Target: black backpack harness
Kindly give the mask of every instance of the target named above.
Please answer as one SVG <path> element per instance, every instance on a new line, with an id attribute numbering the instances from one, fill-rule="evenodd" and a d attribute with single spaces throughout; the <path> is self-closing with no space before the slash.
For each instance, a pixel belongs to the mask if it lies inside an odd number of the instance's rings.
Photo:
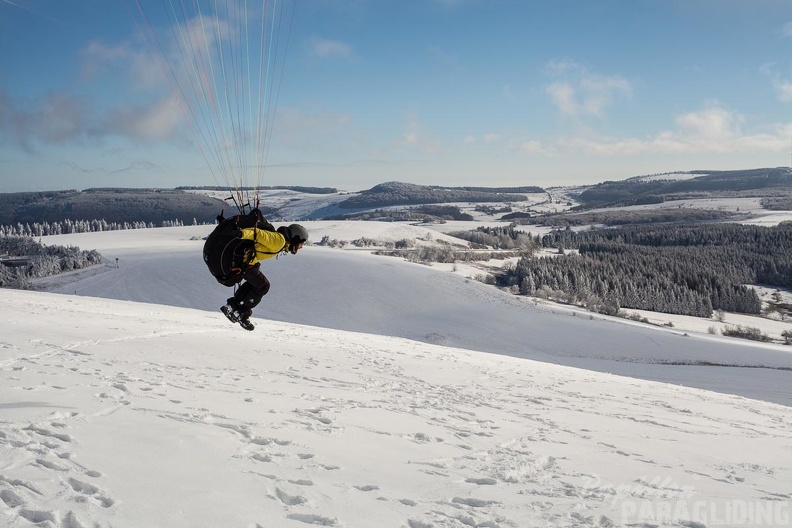
<path id="1" fill-rule="evenodd" d="M 238 215 L 225 219 L 219 217 L 220 223 L 207 238 L 203 250 L 203 258 L 210 272 L 219 283 L 229 287 L 237 284 L 242 280 L 244 272 L 247 270 L 255 252 L 255 240 L 242 239 L 241 229 L 255 227 L 271 231 L 277 230 L 265 219 L 257 209 L 245 215 Z M 271 254 L 277 254 L 287 249 L 289 244 L 288 239 L 283 249 Z"/>

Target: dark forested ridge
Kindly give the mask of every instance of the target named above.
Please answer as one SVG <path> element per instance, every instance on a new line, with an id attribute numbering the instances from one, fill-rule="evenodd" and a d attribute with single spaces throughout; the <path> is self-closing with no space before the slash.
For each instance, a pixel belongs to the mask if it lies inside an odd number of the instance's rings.
<path id="1" fill-rule="evenodd" d="M 213 222 L 216 216 L 226 205 L 223 201 L 202 195 L 174 190 L 136 189 L 90 189 L 82 191 L 32 192 L 22 193 L 0 193 L 0 225 L 44 223 L 54 223 L 66 220 L 75 221 L 103 220 L 109 223 L 140 222 L 147 224 L 161 225 L 165 222 L 180 222 L 185 224 Z"/>
<path id="2" fill-rule="evenodd" d="M 457 190 L 472 192 L 487 193 L 507 193 L 536 194 L 547 193 L 544 188 L 536 186 L 523 186 L 501 187 L 464 186 L 458 187 L 429 186 L 436 189 Z"/>
<path id="3" fill-rule="evenodd" d="M 556 231 L 541 238 L 542 246 L 560 248 L 564 250 L 577 249 L 579 253 L 539 259 L 523 258 L 504 278 L 505 284 L 518 287 L 521 293 L 531 295 L 542 289 L 562 291 L 573 302 L 607 307 L 607 311 L 629 308 L 705 317 L 711 316 L 713 310 L 758 314 L 762 307 L 756 292 L 745 284 L 761 284 L 779 287 L 792 287 L 792 223 L 784 223 L 775 227 L 767 227 L 726 224 L 652 227 L 646 226 L 599 230 L 576 233 L 570 230 Z"/>
<path id="4" fill-rule="evenodd" d="M 792 171 L 786 167 L 730 171 L 690 171 L 697 176 L 687 179 L 676 179 L 674 174 L 668 174 L 666 180 L 660 174 L 651 178 L 638 177 L 620 181 L 607 181 L 591 187 L 580 193 L 576 198 L 587 207 L 597 207 L 607 205 L 629 205 L 658 203 L 671 199 L 700 196 L 704 193 L 710 196 L 744 193 L 751 191 L 765 193 L 773 189 L 787 192 L 792 190 Z"/>
<path id="5" fill-rule="evenodd" d="M 464 188 L 445 188 L 397 182 L 388 182 L 376 186 L 366 191 L 361 192 L 340 203 L 339 206 L 346 209 L 360 208 L 360 209 L 402 205 L 411 205 L 462 202 L 500 202 L 509 201 L 516 202 L 528 200 L 524 195 L 498 192 L 494 189 L 480 190 L 468 190 Z"/>
<path id="6" fill-rule="evenodd" d="M 241 191 L 288 190 L 296 192 L 311 194 L 332 194 L 340 192 L 337 188 L 331 187 L 296 186 L 263 186 L 258 188 L 248 187 L 242 187 L 237 190 Z M 213 191 L 232 192 L 232 188 L 220 186 L 180 186 L 175 190 L 204 190 Z"/>
<path id="7" fill-rule="evenodd" d="M 428 204 L 424 205 L 407 207 L 394 210 L 378 209 L 339 215 L 333 215 L 322 218 L 325 220 L 364 220 L 387 221 L 432 222 L 441 222 L 449 220 L 466 221 L 470 221 L 474 220 L 473 216 L 462 212 L 457 206 L 438 204 Z"/>

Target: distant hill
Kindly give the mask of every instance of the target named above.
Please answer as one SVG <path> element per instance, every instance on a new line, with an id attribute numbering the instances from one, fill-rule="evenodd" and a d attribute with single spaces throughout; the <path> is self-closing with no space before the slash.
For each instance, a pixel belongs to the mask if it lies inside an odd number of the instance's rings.
<path id="1" fill-rule="evenodd" d="M 261 191 L 268 190 L 288 190 L 310 194 L 333 194 L 339 192 L 337 188 L 329 187 L 297 186 L 262 186 L 257 188 L 251 187 L 242 187 L 238 190 L 245 191 L 253 191 L 257 190 Z M 230 191 L 229 187 L 217 186 L 181 186 L 176 188 L 176 190 L 198 190 L 221 191 Z"/>
<path id="2" fill-rule="evenodd" d="M 579 194 L 576 198 L 587 207 L 599 207 L 609 205 L 629 205 L 659 203 L 671 199 L 699 197 L 705 194 L 721 196 L 726 195 L 744 195 L 748 193 L 756 195 L 759 190 L 764 197 L 774 190 L 784 193 L 792 192 L 792 171 L 786 167 L 731 171 L 692 171 L 688 174 L 694 176 L 686 179 L 676 179 L 673 174 L 669 174 L 667 179 L 663 179 L 661 175 L 656 175 L 651 178 L 639 177 L 621 181 L 607 181 L 591 187 Z"/>
<path id="3" fill-rule="evenodd" d="M 486 202 L 523 201 L 527 199 L 524 195 L 512 193 L 540 193 L 545 191 L 538 187 L 528 187 L 508 188 L 508 191 L 496 188 L 472 187 L 462 187 L 450 188 L 434 186 L 427 186 L 398 182 L 387 182 L 352 196 L 338 205 L 342 208 L 349 209 L 358 208 L 362 209 L 400 205 L 412 205 L 459 202 Z"/>
<path id="4" fill-rule="evenodd" d="M 118 222 L 144 222 L 159 225 L 163 222 L 177 220 L 189 225 L 194 219 L 199 223 L 212 222 L 225 205 L 221 200 L 198 194 L 174 190 L 140 189 L 89 189 L 82 191 L 71 190 L 46 192 L 0 193 L 0 224 L 10 225 L 20 223 L 74 221 L 102 219 L 109 223 Z"/>
<path id="5" fill-rule="evenodd" d="M 570 212 L 585 212 L 594 208 L 660 203 L 688 198 L 760 197 L 765 209 L 792 210 L 792 170 L 783 167 L 733 171 L 696 171 L 638 176 L 622 181 L 607 181 L 595 185 L 567 189 L 566 194 L 583 204 L 564 213 L 537 208 L 527 213 L 514 204 L 529 201 L 528 195 L 548 192 L 536 186 L 496 187 L 451 187 L 394 182 L 383 183 L 364 191 L 343 193 L 332 187 L 287 186 L 263 187 L 258 190 L 290 190 L 294 193 L 274 193 L 277 197 L 263 200 L 262 210 L 269 219 L 285 218 L 291 214 L 294 219 L 351 218 L 350 213 L 365 213 L 367 218 L 411 219 L 433 216 L 445 219 L 460 219 L 460 211 L 416 209 L 413 207 L 462 203 L 505 204 L 502 221 L 562 226 L 582 223 L 637 223 L 636 213 L 620 216 L 570 217 Z M 0 194 L 0 226 L 16 226 L 25 224 L 103 220 L 108 223 L 141 222 L 160 226 L 174 221 L 185 224 L 213 222 L 221 210 L 230 211 L 234 206 L 208 195 L 225 196 L 216 191 L 230 192 L 226 187 L 180 187 L 175 189 L 125 189 L 105 188 Z M 675 214 L 677 221 L 700 221 L 725 220 L 728 215 L 686 210 L 684 219 Z M 667 221 L 668 211 L 660 213 L 645 213 L 645 221 Z M 394 210 L 410 208 L 399 216 Z M 215 191 L 207 194 L 195 191 Z"/>

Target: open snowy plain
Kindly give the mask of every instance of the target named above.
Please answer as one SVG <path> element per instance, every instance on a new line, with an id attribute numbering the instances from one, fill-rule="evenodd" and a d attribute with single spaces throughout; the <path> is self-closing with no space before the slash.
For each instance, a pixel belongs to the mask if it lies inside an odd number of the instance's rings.
<path id="1" fill-rule="evenodd" d="M 231 290 L 214 283 L 201 260 L 202 239 L 211 225 L 48 237 L 44 242 L 100 250 L 110 264 L 45 282 L 50 293 L 1 290 L 0 316 L 5 323 L 0 343 L 0 525 L 16 527 L 304 527 L 312 525 L 345 527 L 714 526 L 787 526 L 792 522 L 791 355 L 789 348 L 658 327 L 539 305 L 453 273 L 361 251 L 313 247 L 262 264 L 274 286 L 255 313 L 256 332 L 247 332 L 225 320 L 217 310 Z M 425 238 L 426 228 L 403 225 L 308 222 L 315 241 L 349 228 L 377 230 L 377 237 Z"/>

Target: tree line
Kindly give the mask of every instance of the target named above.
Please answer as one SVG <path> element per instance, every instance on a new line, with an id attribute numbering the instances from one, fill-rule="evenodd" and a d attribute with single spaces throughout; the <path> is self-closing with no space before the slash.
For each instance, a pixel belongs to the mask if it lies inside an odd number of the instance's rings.
<path id="1" fill-rule="evenodd" d="M 609 313 L 628 308 L 709 318 L 714 310 L 754 314 L 761 313 L 761 302 L 754 289 L 745 285 L 762 284 L 779 287 L 792 287 L 792 222 L 774 227 L 750 226 L 735 224 L 722 224 L 679 226 L 640 226 L 580 232 L 569 230 L 553 232 L 541 238 L 541 246 L 559 248 L 559 256 L 536 259 L 524 258 L 501 278 L 503 285 L 514 287 L 524 295 L 552 292 L 568 301 L 581 304 Z M 566 250 L 578 250 L 570 254 Z"/>
<path id="2" fill-rule="evenodd" d="M 732 211 L 726 211 L 677 207 L 679 208 L 663 208 L 644 210 L 603 210 L 596 212 L 574 213 L 562 213 L 533 216 L 529 214 L 512 213 L 502 216 L 500 220 L 510 220 L 523 225 L 540 225 L 561 228 L 569 226 L 600 225 L 616 226 L 621 225 L 657 223 L 662 222 L 690 223 L 733 220 L 740 214 Z"/>
<path id="3" fill-rule="evenodd" d="M 18 223 L 11 225 L 0 225 L 0 237 L 11 236 L 33 237 L 77 233 L 138 229 L 158 227 L 152 222 L 139 221 L 135 222 L 108 222 L 103 219 L 85 220 L 71 220 L 67 219 L 62 221 L 48 222 Z M 185 225 L 182 221 L 177 219 L 159 222 L 159 227 L 176 227 Z M 193 225 L 197 225 L 197 220 L 193 219 Z"/>

